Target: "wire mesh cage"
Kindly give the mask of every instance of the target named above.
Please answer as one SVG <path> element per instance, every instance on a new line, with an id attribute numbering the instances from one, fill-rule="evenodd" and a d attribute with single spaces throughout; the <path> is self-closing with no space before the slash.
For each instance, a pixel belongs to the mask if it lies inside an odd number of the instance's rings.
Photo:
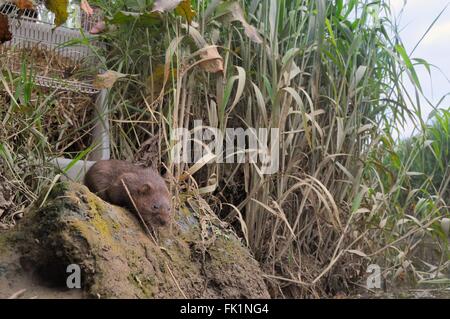
<path id="1" fill-rule="evenodd" d="M 7 3 L 0 6 L 0 13 L 8 16 L 9 26 L 12 35 L 12 39 L 0 46 L 0 51 L 3 60 L 12 72 L 19 73 L 23 65 L 30 66 L 35 74 L 35 83 L 40 86 L 92 94 L 98 93 L 93 84 L 94 77 L 98 70 L 95 69 L 96 61 L 92 48 L 99 45 L 98 41 L 91 41 L 89 46 L 79 44 L 81 38 L 102 18 L 98 12 L 90 16 L 79 10 L 75 20 L 70 21 L 64 25 L 57 28 L 49 21 L 53 20 L 52 13 L 48 11 L 42 3 L 36 5 L 35 9 L 20 10 L 13 4 Z"/>
<path id="2" fill-rule="evenodd" d="M 109 124 L 107 114 L 107 89 L 99 90 L 94 87 L 93 83 L 95 76 L 98 72 L 97 62 L 93 49 L 100 47 L 100 43 L 93 37 L 89 38 L 89 45 L 81 45 L 79 40 L 91 30 L 102 18 L 101 12 L 95 10 L 94 14 L 89 16 L 76 5 L 71 5 L 71 9 L 76 9 L 65 24 L 56 28 L 53 23 L 54 16 L 41 1 L 35 1 L 37 6 L 32 10 L 21 10 L 12 3 L 3 1 L 0 5 L 0 13 L 8 17 L 9 30 L 12 36 L 11 40 L 0 45 L 0 66 L 5 64 L 12 73 L 20 74 L 24 68 L 31 71 L 36 85 L 43 87 L 89 95 L 95 99 L 95 106 L 96 122 L 93 127 L 92 134 L 92 142 L 93 150 L 88 154 L 88 159 L 93 161 L 110 158 Z M 79 161 L 68 175 L 74 178 L 81 172 L 81 176 L 86 163 L 93 163 L 88 161 Z M 61 168 L 67 167 L 73 160 L 60 157 L 52 161 Z"/>

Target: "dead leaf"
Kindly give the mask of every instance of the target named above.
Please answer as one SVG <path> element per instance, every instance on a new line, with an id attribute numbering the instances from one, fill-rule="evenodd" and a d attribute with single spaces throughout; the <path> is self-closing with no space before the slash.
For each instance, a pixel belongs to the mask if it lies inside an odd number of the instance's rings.
<path id="1" fill-rule="evenodd" d="M 175 14 L 180 16 L 185 17 L 189 24 L 191 23 L 196 14 L 191 5 L 191 0 L 155 0 L 153 7 L 152 12 L 161 12 L 159 13 L 169 12 L 175 9 Z"/>
<path id="2" fill-rule="evenodd" d="M 348 254 L 349 253 L 355 254 L 361 257 L 367 257 L 367 255 L 363 252 L 359 250 L 347 250 Z"/>
<path id="3" fill-rule="evenodd" d="M 210 73 L 223 72 L 224 68 L 224 64 L 223 59 L 219 53 L 216 46 L 208 46 L 207 42 L 199 32 L 198 30 L 193 27 L 189 27 L 186 25 L 182 25 L 187 28 L 190 35 L 196 44 L 201 50 L 200 53 L 200 58 L 205 61 L 199 62 L 200 67 L 204 69 L 205 71 Z"/>
<path id="4" fill-rule="evenodd" d="M 81 0 L 80 8 L 85 12 L 88 16 L 93 15 L 94 11 L 90 5 L 89 4 L 87 0 Z"/>
<path id="5" fill-rule="evenodd" d="M 122 74 L 122 73 L 110 70 L 109 70 L 105 72 L 105 73 L 97 75 L 93 83 L 94 88 L 99 89 L 112 88 L 114 84 L 118 79 L 126 76 L 126 74 Z"/>
<path id="6" fill-rule="evenodd" d="M 68 0 L 46 0 L 45 3 L 46 8 L 55 14 L 55 19 L 54 23 L 57 27 L 65 23 L 68 17 L 68 13 L 67 9 L 68 5 Z"/>
<path id="7" fill-rule="evenodd" d="M 0 14 L 0 44 L 2 44 L 5 42 L 12 40 L 12 34 L 9 30 L 9 23 L 8 18 L 6 15 Z"/>
<path id="8" fill-rule="evenodd" d="M 212 73 L 223 72 L 224 68 L 223 59 L 219 53 L 216 46 L 212 46 L 207 49 L 202 51 L 200 54 L 201 59 L 206 61 L 202 61 L 199 65 L 207 72 Z"/>
<path id="9" fill-rule="evenodd" d="M 384 219 L 380 221 L 379 226 L 379 228 L 383 229 L 385 227 L 388 220 L 387 216 L 385 219 L 384 217 Z"/>
<path id="10" fill-rule="evenodd" d="M 291 67 L 291 68 L 283 72 L 283 77 L 285 85 L 285 86 L 289 86 L 292 79 L 294 79 L 297 75 L 301 73 L 301 71 L 299 67 L 294 63 L 296 62 L 292 62 Z"/>
<path id="11" fill-rule="evenodd" d="M 226 7 L 225 11 L 228 11 L 231 15 L 231 21 L 239 21 L 242 25 L 244 29 L 245 33 L 253 42 L 257 43 L 261 43 L 263 42 L 256 28 L 248 23 L 244 17 L 244 13 L 240 5 L 236 0 L 235 2 L 227 3 L 223 3 Z"/>
<path id="12" fill-rule="evenodd" d="M 243 27 L 246 34 L 253 42 L 257 43 L 261 43 L 263 42 L 258 32 L 255 27 L 249 24 L 246 20 L 242 9 L 238 2 L 234 2 L 232 6 L 231 7 L 231 13 L 233 17 L 234 21 L 240 21 Z"/>
<path id="13" fill-rule="evenodd" d="M 19 9 L 23 10 L 27 9 L 31 10 L 34 9 L 34 5 L 33 1 L 29 0 L 15 0 L 14 3 Z"/>

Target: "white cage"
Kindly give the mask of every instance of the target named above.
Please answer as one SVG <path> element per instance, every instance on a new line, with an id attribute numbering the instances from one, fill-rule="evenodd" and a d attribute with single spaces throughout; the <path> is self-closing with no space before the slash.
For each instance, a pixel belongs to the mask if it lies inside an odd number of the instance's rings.
<path id="1" fill-rule="evenodd" d="M 71 21 L 72 27 L 68 23 L 57 28 L 50 22 L 52 15 L 43 4 L 38 4 L 34 10 L 20 10 L 15 6 L 8 3 L 0 6 L 0 13 L 8 16 L 10 31 L 12 35 L 12 40 L 0 46 L 0 51 L 5 58 L 5 62 L 12 73 L 20 73 L 23 61 L 22 57 L 24 52 L 30 55 L 35 76 L 34 81 L 38 86 L 60 90 L 78 92 L 92 95 L 96 95 L 96 113 L 98 117 L 93 130 L 93 137 L 94 149 L 89 156 L 90 160 L 110 159 L 109 132 L 106 102 L 107 90 L 97 90 L 93 85 L 94 76 L 99 70 L 95 70 L 95 55 L 90 46 L 99 46 L 100 44 L 88 32 L 101 18 L 99 13 L 89 16 L 79 9 L 76 21 Z M 77 39 L 83 39 L 83 34 L 90 37 L 89 46 L 78 44 Z M 64 167 L 71 160 L 61 158 L 56 161 L 60 167 Z M 38 58 L 32 58 L 35 53 L 44 57 L 40 64 L 36 62 Z M 78 174 L 76 166 L 73 172 L 68 175 L 75 178 Z M 72 73 L 76 68 L 79 78 L 73 78 Z M 90 74 L 84 70 L 91 70 Z"/>
<path id="2" fill-rule="evenodd" d="M 26 50 L 40 50 L 45 51 L 50 55 L 50 59 L 55 56 L 65 59 L 66 66 L 79 64 L 85 67 L 93 64 L 93 52 L 90 47 L 78 44 L 66 45 L 63 44 L 83 37 L 79 28 L 70 28 L 66 26 L 62 26 L 55 28 L 53 24 L 47 21 L 50 14 L 43 5 L 37 5 L 35 10 L 19 10 L 16 6 L 6 4 L 0 7 L 0 13 L 7 15 L 9 18 L 9 27 L 12 34 L 12 40 L 2 45 L 2 51 L 6 57 L 6 62 L 10 67 L 13 72 L 20 72 L 20 59 L 16 59 L 17 55 Z M 70 80 L 56 75 L 65 70 L 58 70 L 58 67 L 64 68 L 64 65 L 33 65 L 37 72 L 35 83 L 42 86 L 91 94 L 96 94 L 99 92 L 92 85 L 93 77 L 84 76 L 82 80 Z M 83 11 L 79 16 L 79 24 L 86 35 L 89 29 L 100 19 L 99 15 L 87 16 Z M 95 42 L 90 42 L 98 46 Z"/>

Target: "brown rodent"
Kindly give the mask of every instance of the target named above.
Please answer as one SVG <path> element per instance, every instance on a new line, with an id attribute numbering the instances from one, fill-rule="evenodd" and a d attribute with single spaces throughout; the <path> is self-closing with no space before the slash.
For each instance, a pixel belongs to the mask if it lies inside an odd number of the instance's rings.
<path id="1" fill-rule="evenodd" d="M 95 163 L 88 171 L 85 176 L 84 182 L 91 192 L 95 193 L 101 198 L 109 203 L 129 208 L 135 211 L 134 206 L 122 182 L 122 179 L 132 197 L 138 211 L 147 225 L 154 226 L 163 226 L 169 223 L 170 219 L 171 203 L 170 194 L 163 178 L 153 169 L 140 167 L 126 161 L 114 160 L 103 160 Z"/>

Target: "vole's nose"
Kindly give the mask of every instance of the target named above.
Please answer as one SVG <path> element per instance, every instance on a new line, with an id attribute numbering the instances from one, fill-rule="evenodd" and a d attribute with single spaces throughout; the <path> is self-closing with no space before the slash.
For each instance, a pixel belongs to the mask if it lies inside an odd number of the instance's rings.
<path id="1" fill-rule="evenodd" d="M 169 214 L 162 214 L 164 213 L 157 215 L 157 222 L 162 226 L 166 225 L 170 222 L 170 218 Z"/>

